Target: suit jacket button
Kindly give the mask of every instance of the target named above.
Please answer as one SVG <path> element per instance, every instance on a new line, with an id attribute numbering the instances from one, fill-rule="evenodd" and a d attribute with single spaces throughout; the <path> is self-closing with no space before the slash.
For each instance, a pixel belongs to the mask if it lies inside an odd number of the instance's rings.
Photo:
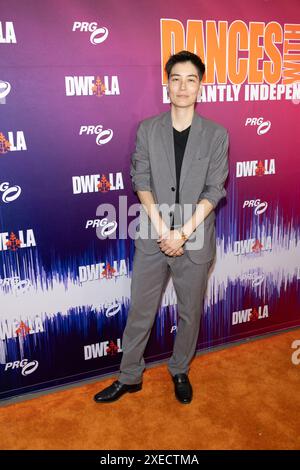
<path id="1" fill-rule="evenodd" d="M 175 191 L 176 188 L 175 187 L 171 187 L 171 190 L 174 191 Z"/>

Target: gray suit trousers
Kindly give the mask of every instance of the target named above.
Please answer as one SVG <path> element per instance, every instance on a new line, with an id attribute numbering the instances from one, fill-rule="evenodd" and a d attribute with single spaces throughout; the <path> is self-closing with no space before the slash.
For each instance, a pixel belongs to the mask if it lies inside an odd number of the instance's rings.
<path id="1" fill-rule="evenodd" d="M 190 363 L 195 353 L 199 331 L 201 315 L 203 310 L 203 302 L 206 289 L 209 270 L 214 260 L 201 264 L 196 264 L 188 257 L 186 251 L 180 257 L 169 257 L 162 252 L 147 254 L 136 247 L 133 262 L 133 268 L 131 288 L 131 302 L 126 325 L 123 335 L 122 344 L 123 353 L 118 380 L 126 384 L 134 384 L 142 381 L 142 375 L 145 368 L 145 362 L 143 356 L 159 306 L 162 299 L 162 295 L 171 274 L 177 298 L 178 314 L 178 326 L 173 349 L 173 353 L 168 362 L 168 369 L 171 375 L 182 373 L 188 373 Z"/>

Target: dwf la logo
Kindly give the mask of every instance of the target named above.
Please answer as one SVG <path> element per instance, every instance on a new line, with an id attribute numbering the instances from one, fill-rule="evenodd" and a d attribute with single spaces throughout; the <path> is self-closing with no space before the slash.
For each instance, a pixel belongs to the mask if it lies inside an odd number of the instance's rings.
<path id="1" fill-rule="evenodd" d="M 11 90 L 11 86 L 9 82 L 3 81 L 0 80 L 0 104 L 5 104 L 6 102 L 6 98 L 10 92 Z"/>
<path id="2" fill-rule="evenodd" d="M 240 255 L 254 253 L 260 253 L 263 251 L 268 251 L 272 250 L 272 241 L 271 236 L 264 237 L 262 237 L 261 240 L 255 239 L 255 238 L 237 241 L 234 242 L 234 255 Z"/>
<path id="3" fill-rule="evenodd" d="M 237 311 L 232 313 L 232 325 L 241 324 L 241 323 L 250 322 L 255 322 L 262 319 L 270 317 L 269 316 L 268 304 L 263 306 L 259 306 L 257 309 L 256 307 L 248 309 Z"/>
<path id="4" fill-rule="evenodd" d="M 121 345 L 121 338 L 118 338 L 116 342 L 112 341 L 112 340 L 84 346 L 84 359 L 87 360 L 94 359 L 99 357 L 108 356 L 113 356 L 121 352 L 122 352 Z"/>
<path id="5" fill-rule="evenodd" d="M 263 135 L 267 133 L 270 130 L 271 126 L 271 121 L 264 121 L 263 117 L 258 117 L 260 118 L 254 117 L 248 117 L 245 122 L 245 126 L 257 126 L 257 134 L 259 135 Z"/>
<path id="6" fill-rule="evenodd" d="M 108 180 L 104 174 L 100 175 L 101 174 L 92 175 L 76 176 L 72 177 L 73 194 L 87 193 L 96 192 L 107 192 L 113 190 L 117 190 L 124 189 L 124 186 L 122 172 L 117 172 L 116 174 L 110 173 L 109 174 Z"/>
<path id="7" fill-rule="evenodd" d="M 29 319 L 25 321 L 21 320 L 17 321 L 17 320 L 13 321 L 5 320 L 0 321 L 0 339 L 3 340 L 19 337 L 27 337 L 25 336 L 39 333 L 44 332 L 44 328 L 43 323 L 41 318 L 37 316 L 33 320 Z"/>
<path id="8" fill-rule="evenodd" d="M 271 175 L 275 174 L 275 159 L 256 160 L 240 162 L 236 162 L 236 177 L 238 178 L 243 177 L 256 176 Z"/>
<path id="9" fill-rule="evenodd" d="M 33 229 L 27 229 L 26 231 L 20 230 L 17 232 L 17 236 L 14 232 L 10 232 L 10 234 L 7 232 L 0 233 L 0 251 L 5 251 L 7 250 L 12 251 L 16 251 L 20 248 L 26 248 L 35 247 L 36 243 L 34 234 Z"/>
<path id="10" fill-rule="evenodd" d="M 122 259 L 120 260 L 114 260 L 111 266 L 109 262 L 83 266 L 79 266 L 79 281 L 82 282 L 92 281 L 104 279 L 110 279 L 121 276 L 127 276 L 128 273 L 126 259 Z"/>
<path id="11" fill-rule="evenodd" d="M 103 129 L 103 125 L 89 126 L 91 125 L 87 126 L 85 125 L 80 127 L 79 135 L 96 135 L 96 144 L 100 146 L 103 145 L 107 144 L 111 140 L 113 136 L 113 133 L 112 129 Z"/>
<path id="12" fill-rule="evenodd" d="M 107 75 L 103 77 L 103 81 L 99 76 L 66 76 L 65 79 L 66 96 L 93 96 L 100 97 L 104 95 L 120 95 L 120 91 L 119 84 L 117 76 L 113 76 L 109 77 Z"/>
<path id="13" fill-rule="evenodd" d="M 107 39 L 108 35 L 108 29 L 105 27 L 99 27 L 97 22 L 92 22 L 90 23 L 86 22 L 74 21 L 72 31 L 75 32 L 77 31 L 82 32 L 88 32 L 92 33 L 90 36 L 90 41 L 93 45 L 97 45 L 104 42 Z"/>
<path id="14" fill-rule="evenodd" d="M 0 155 L 8 152 L 8 151 L 12 152 L 13 151 L 23 151 L 27 150 L 27 147 L 23 131 L 17 131 L 15 136 L 13 132 L 7 132 L 8 138 L 2 133 L 0 131 Z"/>
<path id="15" fill-rule="evenodd" d="M 7 203 L 13 202 L 14 201 L 20 196 L 21 192 L 21 187 L 19 186 L 12 186 L 7 182 L 2 182 L 4 183 L 0 183 L 0 201 L 2 198 L 2 202 Z M 1 195 L 2 192 L 2 197 Z"/>
<path id="16" fill-rule="evenodd" d="M 36 371 L 40 363 L 36 360 L 31 361 L 30 363 L 28 359 L 22 359 L 24 360 L 11 362 L 5 364 L 5 368 L 4 371 L 6 372 L 10 370 L 17 370 L 15 369 L 21 370 L 21 375 L 25 376 L 29 375 Z"/>
<path id="17" fill-rule="evenodd" d="M 13 22 L 8 21 L 6 22 L 1 22 L 0 20 L 0 44 L 9 43 L 17 43 L 16 37 L 14 29 Z"/>

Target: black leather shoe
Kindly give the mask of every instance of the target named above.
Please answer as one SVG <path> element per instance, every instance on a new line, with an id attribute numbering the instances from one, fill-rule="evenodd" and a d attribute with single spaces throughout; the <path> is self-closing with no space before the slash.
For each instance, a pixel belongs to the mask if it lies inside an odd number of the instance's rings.
<path id="1" fill-rule="evenodd" d="M 94 396 L 94 400 L 98 403 L 111 402 L 118 400 L 122 395 L 128 392 L 132 393 L 140 391 L 142 388 L 142 383 L 136 384 L 123 384 L 117 380 L 108 387 L 104 389 L 98 393 Z"/>
<path id="2" fill-rule="evenodd" d="M 175 395 L 178 401 L 179 401 L 184 404 L 189 404 L 192 400 L 193 391 L 189 379 L 187 375 L 183 373 L 180 374 L 175 374 L 177 375 L 173 376 L 172 377 L 175 387 Z"/>

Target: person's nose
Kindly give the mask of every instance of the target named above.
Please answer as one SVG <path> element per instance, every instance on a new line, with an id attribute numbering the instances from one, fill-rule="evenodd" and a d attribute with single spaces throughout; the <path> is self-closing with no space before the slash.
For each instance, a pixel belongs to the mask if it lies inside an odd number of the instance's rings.
<path id="1" fill-rule="evenodd" d="M 186 88 L 186 84 L 185 80 L 182 80 L 181 83 L 181 87 L 180 85 L 181 90 L 185 90 Z"/>

